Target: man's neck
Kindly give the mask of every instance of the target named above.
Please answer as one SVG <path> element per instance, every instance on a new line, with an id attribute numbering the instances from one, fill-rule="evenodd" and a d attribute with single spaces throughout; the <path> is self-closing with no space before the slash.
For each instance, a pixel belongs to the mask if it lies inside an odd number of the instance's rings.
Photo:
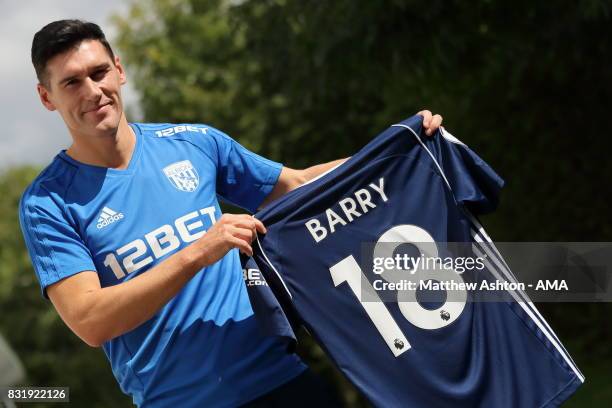
<path id="1" fill-rule="evenodd" d="M 73 144 L 67 149 L 66 153 L 72 158 L 82 163 L 103 167 L 119 169 L 123 169 L 127 168 L 129 164 L 136 145 L 136 136 L 123 115 L 115 133 L 109 135 L 92 138 L 88 136 L 73 137 Z"/>

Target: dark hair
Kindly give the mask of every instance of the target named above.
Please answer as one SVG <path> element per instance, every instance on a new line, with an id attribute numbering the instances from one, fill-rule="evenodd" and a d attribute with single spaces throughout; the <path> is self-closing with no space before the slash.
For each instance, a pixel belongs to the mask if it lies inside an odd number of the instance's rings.
<path id="1" fill-rule="evenodd" d="M 103 44 L 107 51 L 110 57 L 114 60 L 114 54 L 102 30 L 97 24 L 80 20 L 73 19 L 69 20 L 59 20 L 48 24 L 35 34 L 32 42 L 31 57 L 36 73 L 38 79 L 40 83 L 47 85 L 46 66 L 49 60 L 73 47 L 78 46 L 83 40 L 96 40 Z"/>

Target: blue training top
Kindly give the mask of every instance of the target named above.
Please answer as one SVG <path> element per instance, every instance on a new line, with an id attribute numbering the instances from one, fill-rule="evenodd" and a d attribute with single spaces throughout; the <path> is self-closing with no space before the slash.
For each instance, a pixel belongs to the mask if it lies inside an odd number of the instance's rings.
<path id="1" fill-rule="evenodd" d="M 222 132 L 205 125 L 130 124 L 136 135 L 136 144 L 129 166 L 123 170 L 87 165 L 74 160 L 62 151 L 25 191 L 20 204 L 20 219 L 27 247 L 44 295 L 48 286 L 82 271 L 97 271 L 102 287 L 119 284 L 148 271 L 166 258 L 199 238 L 222 215 L 217 197 L 254 212 L 275 185 L 283 166 L 250 152 Z M 233 249 L 221 260 L 197 273 L 179 293 L 149 320 L 133 330 L 102 344 L 120 388 L 140 406 L 167 407 L 236 406 L 258 397 L 301 373 L 305 368 L 296 355 L 286 353 L 286 343 L 279 338 L 264 336 L 256 323 L 243 280 L 238 251 Z"/>

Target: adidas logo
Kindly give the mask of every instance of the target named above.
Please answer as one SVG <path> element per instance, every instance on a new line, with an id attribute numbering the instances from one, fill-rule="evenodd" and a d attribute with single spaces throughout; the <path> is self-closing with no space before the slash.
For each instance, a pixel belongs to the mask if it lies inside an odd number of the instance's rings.
<path id="1" fill-rule="evenodd" d="M 102 210 L 98 219 L 97 224 L 97 229 L 101 229 L 123 218 L 125 216 L 120 212 L 118 213 L 109 208 L 105 206 Z"/>

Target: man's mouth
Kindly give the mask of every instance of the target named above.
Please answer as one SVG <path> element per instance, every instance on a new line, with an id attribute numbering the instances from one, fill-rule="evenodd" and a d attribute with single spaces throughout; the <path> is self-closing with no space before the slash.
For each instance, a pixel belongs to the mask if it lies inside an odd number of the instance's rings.
<path id="1" fill-rule="evenodd" d="M 99 105 L 91 109 L 86 110 L 85 113 L 96 113 L 100 112 L 107 106 L 111 105 L 113 103 L 110 101 Z"/>

